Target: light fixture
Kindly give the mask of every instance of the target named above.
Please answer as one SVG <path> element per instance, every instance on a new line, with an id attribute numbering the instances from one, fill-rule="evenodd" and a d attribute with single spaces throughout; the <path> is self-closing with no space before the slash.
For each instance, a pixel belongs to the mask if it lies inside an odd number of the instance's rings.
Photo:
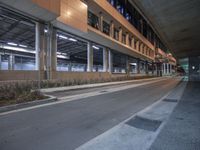
<path id="1" fill-rule="evenodd" d="M 73 38 L 69 38 L 68 40 L 75 42 L 77 41 L 77 40 Z"/>
<path id="2" fill-rule="evenodd" d="M 62 39 L 68 39 L 68 37 L 61 35 L 57 36 Z"/>
<path id="3" fill-rule="evenodd" d="M 9 42 L 7 43 L 8 45 L 17 46 L 17 44 L 12 42 Z"/>
<path id="4" fill-rule="evenodd" d="M 44 29 L 44 32 L 47 33 L 49 31 L 46 29 Z"/>
<path id="5" fill-rule="evenodd" d="M 130 65 L 136 66 L 138 64 L 136 63 L 130 63 Z"/>
<path id="6" fill-rule="evenodd" d="M 95 49 L 99 50 L 100 48 L 96 46 L 93 45 L 92 47 Z"/>
<path id="7" fill-rule="evenodd" d="M 27 48 L 27 46 L 25 45 L 19 44 L 20 47 Z"/>
<path id="8" fill-rule="evenodd" d="M 37 52 L 30 49 L 27 49 L 23 48 L 10 46 L 2 45 L 2 48 L 9 50 L 21 52 L 31 53 L 35 54 Z"/>

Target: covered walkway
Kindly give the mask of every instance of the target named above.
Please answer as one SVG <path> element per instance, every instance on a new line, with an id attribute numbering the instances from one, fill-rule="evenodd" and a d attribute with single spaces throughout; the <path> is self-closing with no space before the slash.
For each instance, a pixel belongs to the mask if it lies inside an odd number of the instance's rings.
<path id="1" fill-rule="evenodd" d="M 200 95 L 200 82 L 188 82 L 187 86 L 183 95 L 179 103 L 172 114 L 168 121 L 152 145 L 150 150 L 199 150 L 200 148 Z"/>

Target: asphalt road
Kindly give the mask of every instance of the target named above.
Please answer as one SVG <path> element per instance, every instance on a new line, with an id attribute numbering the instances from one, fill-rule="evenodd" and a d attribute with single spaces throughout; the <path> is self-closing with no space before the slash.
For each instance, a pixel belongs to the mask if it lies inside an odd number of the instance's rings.
<path id="1" fill-rule="evenodd" d="M 116 92 L 91 97 L 59 104 L 18 112 L 0 116 L 0 150 L 72 150 L 76 148 L 100 134 L 111 128 L 124 120 L 158 100 L 177 85 L 178 81 L 174 79 L 168 79 L 162 81 Z"/>

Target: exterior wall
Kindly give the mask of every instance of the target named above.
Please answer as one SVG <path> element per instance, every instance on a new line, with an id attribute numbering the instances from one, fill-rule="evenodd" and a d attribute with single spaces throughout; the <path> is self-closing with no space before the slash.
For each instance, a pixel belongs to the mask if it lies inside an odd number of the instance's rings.
<path id="1" fill-rule="evenodd" d="M 114 19 L 118 22 L 125 28 L 140 40 L 151 49 L 154 50 L 154 46 L 141 34 L 137 30 L 133 25 L 132 25 L 112 6 L 106 1 L 108 0 L 93 0 L 95 1 L 91 1 L 91 6 L 92 5 L 95 5 L 93 4 L 92 3 L 96 3 L 97 7 L 100 7 L 101 8 L 106 12 Z M 90 2 L 89 3 L 90 5 Z"/>
<path id="2" fill-rule="evenodd" d="M 9 71 L 11 70 L 5 71 L 1 71 L 0 69 L 0 81 L 15 80 L 38 80 L 39 75 L 38 72 L 39 71 Z M 41 78 L 45 79 L 43 78 L 45 77 L 44 73 L 41 73 L 40 77 L 41 75 Z"/>
<path id="3" fill-rule="evenodd" d="M 46 9 L 50 11 L 51 12 L 56 13 L 54 14 L 60 15 L 60 0 L 32 0 L 33 2 L 34 3 L 41 7 Z"/>
<path id="4" fill-rule="evenodd" d="M 60 17 L 57 18 L 58 21 L 65 24 L 66 25 L 68 25 L 78 30 L 85 32 L 87 32 L 87 18 L 88 20 L 87 14 L 88 12 L 87 5 L 82 2 L 83 1 L 77 0 L 61 0 L 61 12 Z"/>
<path id="5" fill-rule="evenodd" d="M 51 21 L 57 18 L 60 14 L 60 0 L 1 0 L 0 3 L 5 5 L 5 7 L 9 7 L 12 9 L 14 9 L 29 15 L 31 17 L 46 21 Z"/>
<path id="6" fill-rule="evenodd" d="M 96 13 L 102 11 L 101 14 L 105 14 L 105 19 L 111 21 L 114 28 L 115 23 L 120 26 L 121 32 L 126 32 L 126 42 L 118 41 L 113 38 L 113 33 L 106 35 L 100 30 L 95 29 L 88 25 L 88 7 L 87 5 L 80 0 L 57 0 L 59 1 L 51 0 L 27 0 L 25 5 L 33 8 L 29 10 L 27 9 L 21 11 L 33 15 L 42 21 L 47 21 L 48 15 L 50 15 L 54 26 L 59 28 L 58 24 L 62 24 L 62 30 L 66 31 L 83 38 L 89 41 L 95 42 L 109 49 L 115 50 L 134 57 L 147 61 L 155 61 L 155 49 L 153 45 L 132 25 L 114 8 L 105 0 L 88 0 L 88 5 L 91 7 L 97 8 Z M 119 77 L 124 77 L 129 75 L 127 74 L 111 74 L 108 72 L 103 73 L 99 72 L 59 72 L 54 69 L 53 74 L 51 79 L 62 79 L 60 80 L 81 79 L 85 80 L 92 79 L 104 78 Z M 0 71 L 0 81 L 5 80 L 38 80 L 40 75 L 41 80 L 47 79 L 47 77 L 45 69 L 41 69 L 41 74 L 39 75 L 37 71 Z M 19 4 L 25 0 L 19 0 L 12 6 L 11 1 L 7 1 L 3 0 L 4 3 L 18 9 L 22 8 Z M 132 44 L 130 47 L 129 40 L 129 35 L 133 40 Z M 46 68 L 43 64 L 39 67 Z M 42 33 L 44 30 L 44 25 L 41 31 Z M 134 41 L 137 41 L 136 47 Z M 160 55 L 166 55 L 164 52 Z M 162 52 L 162 49 L 157 52 Z M 74 29 L 76 32 L 72 33 Z M 45 52 L 43 55 L 46 56 Z M 70 29 L 73 28 L 73 30 Z M 52 58 L 49 59 L 52 60 Z M 53 67 L 56 68 L 56 66 Z"/>
<path id="7" fill-rule="evenodd" d="M 53 79 L 66 80 L 70 80 L 74 79 L 79 80 L 85 80 L 94 79 L 92 80 L 99 79 L 107 79 L 111 77 L 109 73 L 107 72 L 108 73 L 98 72 L 61 72 L 57 71 L 54 75 Z"/>

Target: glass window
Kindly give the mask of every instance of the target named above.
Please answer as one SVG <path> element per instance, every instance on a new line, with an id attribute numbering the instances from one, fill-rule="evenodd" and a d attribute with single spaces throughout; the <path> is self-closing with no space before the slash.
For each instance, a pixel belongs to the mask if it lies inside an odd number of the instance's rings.
<path id="1" fill-rule="evenodd" d="M 133 38 L 129 37 L 129 45 L 131 48 L 132 44 L 132 39 Z"/>
<path id="2" fill-rule="evenodd" d="M 110 26 L 107 22 L 103 21 L 103 33 L 107 34 L 105 35 L 110 35 Z"/>
<path id="3" fill-rule="evenodd" d="M 88 24 L 93 27 L 97 29 L 99 29 L 99 19 L 96 15 L 89 11 L 88 12 Z"/>
<path id="4" fill-rule="evenodd" d="M 114 30 L 114 38 L 115 40 L 119 40 L 119 29 L 118 31 L 115 27 Z"/>
<path id="5" fill-rule="evenodd" d="M 24 56 L 15 56 L 15 60 L 14 69 L 17 70 L 35 70 L 35 58 L 28 57 Z"/>
<path id="6" fill-rule="evenodd" d="M 9 55 L 1 55 L 1 70 L 8 70 L 8 67 Z"/>
<path id="7" fill-rule="evenodd" d="M 122 43 L 125 44 L 126 44 L 126 35 L 124 34 L 122 34 Z"/>

